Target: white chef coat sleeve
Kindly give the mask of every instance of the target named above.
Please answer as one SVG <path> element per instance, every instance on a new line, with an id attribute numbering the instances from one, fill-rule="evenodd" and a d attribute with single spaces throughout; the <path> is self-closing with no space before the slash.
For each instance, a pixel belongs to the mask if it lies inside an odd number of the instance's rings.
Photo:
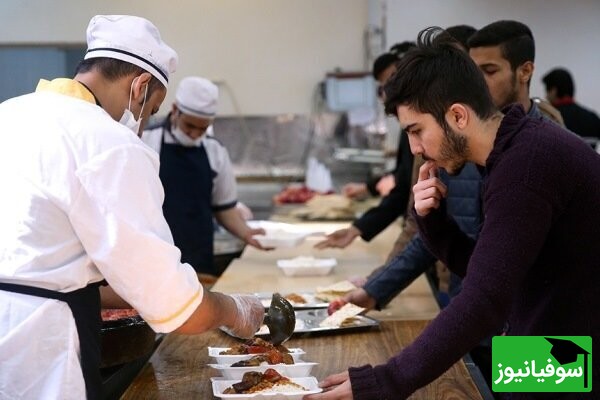
<path id="1" fill-rule="evenodd" d="M 142 132 L 141 140 L 156 152 L 160 154 L 162 144 L 162 140 L 163 130 L 162 126 L 159 126 L 152 129 L 147 129 Z"/>
<path id="2" fill-rule="evenodd" d="M 90 159 L 76 171 L 81 187 L 69 212 L 72 225 L 86 252 L 115 292 L 132 305 L 156 332 L 170 332 L 183 324 L 202 301 L 203 289 L 192 266 L 180 262 L 181 252 L 174 246 L 171 233 L 162 213 L 164 194 L 158 175 L 158 155 L 142 144 L 127 144 L 106 151 Z"/>
<path id="3" fill-rule="evenodd" d="M 212 199 L 211 203 L 213 211 L 222 211 L 234 207 L 237 202 L 237 190 L 235 177 L 232 164 L 227 150 L 219 141 L 212 137 L 205 137 L 203 144 L 205 148 L 213 174 L 213 178 Z"/>

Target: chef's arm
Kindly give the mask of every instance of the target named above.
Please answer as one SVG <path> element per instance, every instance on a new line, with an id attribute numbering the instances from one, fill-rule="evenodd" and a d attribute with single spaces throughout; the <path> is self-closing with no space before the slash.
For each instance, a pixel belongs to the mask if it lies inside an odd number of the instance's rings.
<path id="1" fill-rule="evenodd" d="M 224 327 L 227 332 L 237 337 L 246 338 L 252 337 L 262 323 L 264 318 L 264 307 L 260 301 L 254 296 L 246 295 L 227 295 L 220 293 L 205 290 L 202 301 L 196 309 L 184 324 L 178 328 L 175 332 L 186 334 L 192 334 L 201 333 L 219 327 Z"/>
<path id="2" fill-rule="evenodd" d="M 102 308 L 134 308 L 122 298 L 109 286 L 100 286 L 101 304 Z"/>
<path id="3" fill-rule="evenodd" d="M 245 242 L 255 247 L 261 247 L 252 236 L 265 233 L 264 229 L 254 229 L 249 227 L 239 211 L 234 207 L 215 212 L 214 215 L 218 222 L 231 233 Z"/>

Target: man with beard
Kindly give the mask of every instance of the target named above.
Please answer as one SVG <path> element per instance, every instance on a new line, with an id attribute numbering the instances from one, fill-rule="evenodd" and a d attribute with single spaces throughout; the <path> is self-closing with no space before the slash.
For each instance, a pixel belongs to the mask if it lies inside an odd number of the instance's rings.
<path id="1" fill-rule="evenodd" d="M 384 265 L 374 270 L 365 278 L 354 278 L 353 282 L 358 288 L 331 302 L 329 306 L 329 313 L 333 313 L 348 302 L 368 309 L 382 309 L 396 296 L 423 273 L 432 269 L 437 260 L 429 251 L 418 234 L 418 230 L 411 212 L 414 202 L 411 194 L 402 231 Z M 479 228 L 480 219 L 479 198 L 481 176 L 473 164 L 469 164 L 458 176 L 451 177 L 444 173 L 442 179 L 448 187 L 448 213 L 457 221 L 463 232 L 476 239 Z M 385 69 L 381 68 L 387 59 L 385 54 L 374 63 L 374 74 L 382 86 L 396 72 L 395 63 L 399 60 L 395 58 Z M 455 25 L 446 29 L 461 45 L 464 51 L 468 53 L 467 42 L 476 29 L 467 25 Z M 433 285 L 441 307 L 447 303 L 447 295 L 451 297 L 457 294 L 460 289 L 460 278 L 451 273 L 448 284 L 448 294 L 441 292 L 437 293 L 437 284 Z M 417 181 L 419 168 L 424 161 L 418 156 L 413 163 L 413 173 L 411 179 L 411 188 Z M 433 274 L 431 280 L 435 281 L 439 278 Z M 402 138 L 408 143 L 408 137 Z M 444 268 L 440 262 L 438 268 Z M 412 42 L 412 48 L 416 45 Z"/>
<path id="2" fill-rule="evenodd" d="M 500 325 L 506 322 L 504 334 L 519 336 L 599 336 L 600 322 L 596 315 L 600 302 L 595 292 L 600 279 L 596 252 L 600 244 L 600 156 L 573 134 L 551 122 L 528 116 L 520 104 L 507 107 L 501 112 L 495 107 L 485 81 L 474 62 L 459 49 L 449 35 L 438 28 L 429 28 L 419 34 L 418 47 L 397 64 L 398 71 L 385 86 L 386 112 L 396 114 L 409 139 L 412 152 L 428 159 L 419 172 L 419 182 L 414 186 L 415 212 L 420 231 L 429 249 L 455 272 L 464 277 L 462 290 L 415 341 L 385 364 L 377 366 L 365 365 L 327 378 L 321 384 L 325 393 L 307 396 L 306 400 L 404 398 L 439 376 Z M 477 243 L 466 236 L 446 214 L 446 187 L 436 176 L 438 167 L 455 174 L 468 162 L 476 163 L 484 174 L 482 199 L 484 220 Z M 572 399 L 591 398 L 590 393 L 562 393 L 551 398 Z M 540 396 L 534 393 L 511 393 L 511 399 L 531 399 Z M 592 386 L 600 384 L 600 371 L 593 365 Z"/>
<path id="3" fill-rule="evenodd" d="M 544 115 L 553 119 L 552 113 L 541 114 L 536 102 L 529 97 L 529 88 L 534 70 L 535 44 L 532 32 L 526 25 L 518 21 L 506 20 L 500 20 L 481 28 L 468 39 L 469 53 L 473 61 L 477 64 L 484 76 L 494 103 L 501 109 L 513 103 L 520 103 L 529 116 L 539 118 Z M 553 108 L 546 103 L 545 107 Z"/>
<path id="4" fill-rule="evenodd" d="M 177 88 L 175 99 L 169 114 L 156 125 L 143 132 L 142 140 L 159 154 L 160 164 L 159 176 L 165 192 L 163 207 L 164 216 L 172 232 L 175 245 L 181 250 L 183 262 L 188 263 L 208 281 L 224 272 L 214 262 L 213 246 L 215 229 L 213 218 L 244 243 L 263 250 L 259 242 L 252 236 L 265 233 L 263 229 L 254 229 L 248 226 L 237 207 L 237 191 L 235 177 L 227 149 L 210 134 L 217 110 L 219 91 L 217 86 L 207 79 L 197 76 L 189 76 L 182 79 Z"/>
<path id="5" fill-rule="evenodd" d="M 531 30 L 525 25 L 516 21 L 498 21 L 484 27 L 467 38 L 460 38 L 456 30 L 465 26 L 448 27 L 447 31 L 465 47 L 467 43 L 473 47 L 465 48 L 482 72 L 494 103 L 500 110 L 514 103 L 521 104 L 530 117 L 555 120 L 553 116 L 543 109 L 529 97 L 529 86 L 534 69 L 535 45 Z M 382 308 L 426 269 L 436 259 L 428 251 L 420 236 L 416 235 L 407 246 L 407 250 L 388 259 L 385 268 L 372 274 L 363 287 L 354 290 L 330 305 L 331 312 L 349 302 L 367 308 Z M 472 182 L 477 172 L 472 164 L 467 164 L 469 179 L 459 179 L 457 184 L 445 176 L 443 180 L 446 186 L 469 184 L 473 187 L 459 190 L 459 195 L 447 195 L 448 210 L 464 232 L 475 238 L 478 232 L 478 218 L 473 218 L 473 213 L 478 210 L 464 193 L 478 192 L 479 187 Z M 490 355 L 488 346 L 478 347 L 472 356 L 482 368 L 485 377 L 489 377 L 488 359 Z M 450 287 L 452 296 L 457 294 L 460 289 L 459 279 L 453 274 Z M 448 140 L 456 140 L 455 146 L 461 147 L 460 139 L 450 136 Z M 552 108 L 547 102 L 544 106 Z"/>

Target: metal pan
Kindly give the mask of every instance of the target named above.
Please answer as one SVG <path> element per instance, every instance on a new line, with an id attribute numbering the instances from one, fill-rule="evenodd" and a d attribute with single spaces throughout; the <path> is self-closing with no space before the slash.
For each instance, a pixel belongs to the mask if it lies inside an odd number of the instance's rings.
<path id="1" fill-rule="evenodd" d="M 105 368 L 130 362 L 148 354 L 153 350 L 156 338 L 156 334 L 141 317 L 136 316 L 107 321 L 103 321 L 101 332 L 101 368 Z"/>

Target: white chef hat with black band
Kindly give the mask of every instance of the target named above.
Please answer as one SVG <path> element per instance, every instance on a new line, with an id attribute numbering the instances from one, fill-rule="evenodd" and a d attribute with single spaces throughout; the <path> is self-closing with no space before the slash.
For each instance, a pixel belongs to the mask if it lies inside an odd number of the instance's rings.
<path id="1" fill-rule="evenodd" d="M 152 74 L 167 88 L 169 75 L 176 70 L 178 58 L 176 52 L 163 41 L 157 28 L 149 21 L 141 17 L 121 15 L 97 15 L 92 18 L 87 29 L 87 52 L 84 59 L 103 57 L 116 59 L 136 65 Z"/>
<path id="2" fill-rule="evenodd" d="M 177 107 L 182 113 L 201 118 L 211 118 L 215 116 L 217 109 L 219 91 L 217 86 L 209 80 L 204 78 L 191 76 L 182 79 L 178 86 L 176 94 L 176 103 Z"/>

